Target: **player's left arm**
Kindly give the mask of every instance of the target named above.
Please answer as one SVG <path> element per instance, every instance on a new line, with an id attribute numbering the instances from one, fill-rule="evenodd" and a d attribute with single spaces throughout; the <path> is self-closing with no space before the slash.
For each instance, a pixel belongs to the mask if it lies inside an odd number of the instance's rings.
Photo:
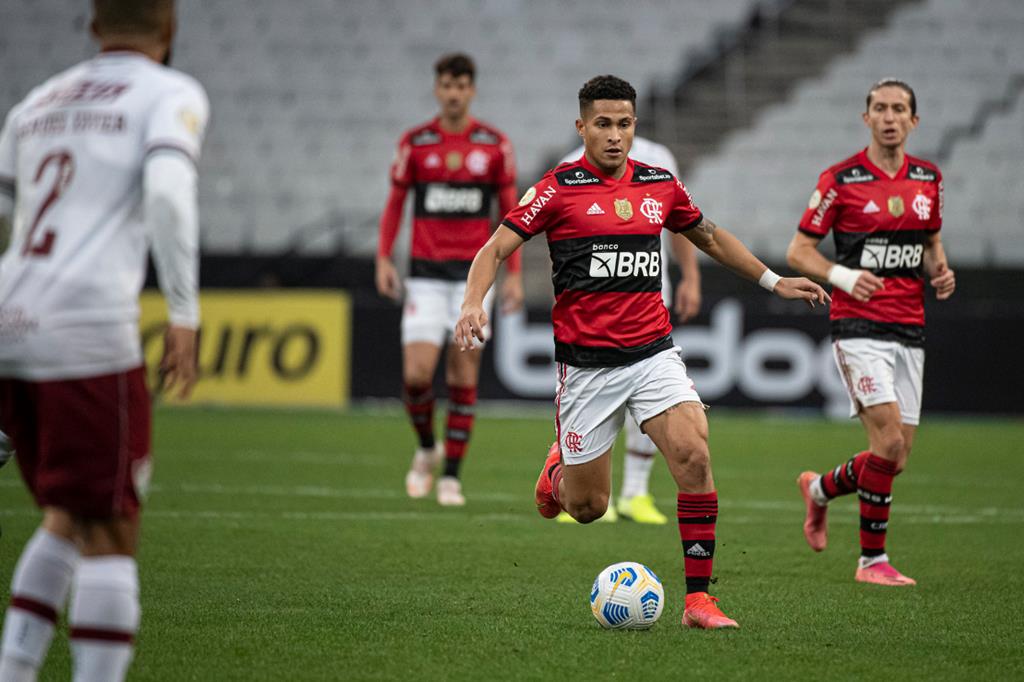
<path id="1" fill-rule="evenodd" d="M 954 271 L 949 267 L 939 231 L 928 233 L 925 239 L 923 258 L 924 269 L 930 280 L 931 286 L 936 289 L 936 299 L 941 300 L 947 300 L 954 292 L 956 284 Z"/>
<path id="2" fill-rule="evenodd" d="M 674 292 L 673 308 L 675 313 L 681 321 L 685 322 L 697 315 L 701 304 L 701 292 L 700 273 L 696 254 L 696 250 L 690 240 L 680 233 L 670 233 L 670 243 L 673 254 L 680 268 L 682 277 Z"/>
<path id="3" fill-rule="evenodd" d="M 190 84 L 164 96 L 154 110 L 146 132 L 146 156 L 143 169 L 143 203 L 146 229 L 150 240 L 160 288 L 167 303 L 169 324 L 165 337 L 164 353 L 159 366 L 163 389 L 178 388 L 178 397 L 187 398 L 197 379 L 197 335 L 199 323 L 198 279 L 199 259 L 198 180 L 197 163 L 208 117 L 209 103 L 205 93 L 198 84 Z"/>
<path id="4" fill-rule="evenodd" d="M 744 246 L 738 239 L 723 228 L 718 226 L 706 217 L 702 217 L 698 225 L 682 232 L 692 243 L 717 261 L 742 277 L 755 282 L 783 298 L 804 300 L 812 307 L 817 303 L 825 304 L 831 300 L 829 296 L 821 286 L 804 277 L 781 277 L 773 272 Z"/>
<path id="5" fill-rule="evenodd" d="M 507 313 L 513 312 L 522 308 L 524 299 L 524 291 L 522 279 L 521 251 L 516 248 L 505 261 L 505 272 L 501 292 L 501 304 L 502 312 Z M 515 185 L 513 181 L 502 186 L 499 190 L 499 214 L 505 217 L 517 204 L 517 194 Z"/>

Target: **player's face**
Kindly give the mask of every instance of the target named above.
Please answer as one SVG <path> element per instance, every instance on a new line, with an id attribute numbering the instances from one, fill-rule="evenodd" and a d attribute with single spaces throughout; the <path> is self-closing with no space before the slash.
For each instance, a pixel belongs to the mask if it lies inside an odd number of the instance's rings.
<path id="1" fill-rule="evenodd" d="M 436 78 L 434 92 L 436 98 L 441 108 L 442 118 L 459 119 L 467 115 L 470 103 L 475 95 L 475 86 L 469 75 L 465 74 L 457 77 L 445 72 Z"/>
<path id="2" fill-rule="evenodd" d="M 918 122 L 918 117 L 911 113 L 910 96 L 904 89 L 894 86 L 884 86 L 873 92 L 868 110 L 863 114 L 863 120 L 871 130 L 873 140 L 879 145 L 885 148 L 895 148 L 902 147 L 911 130 L 915 128 Z"/>
<path id="3" fill-rule="evenodd" d="M 586 157 L 599 168 L 611 174 L 625 163 L 633 142 L 636 121 L 633 104 L 627 100 L 595 100 L 576 122 L 577 129 L 584 142 Z"/>

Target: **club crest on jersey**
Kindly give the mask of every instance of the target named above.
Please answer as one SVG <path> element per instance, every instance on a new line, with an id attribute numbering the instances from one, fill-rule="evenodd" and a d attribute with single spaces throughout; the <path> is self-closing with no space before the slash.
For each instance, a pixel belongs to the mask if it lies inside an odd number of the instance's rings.
<path id="1" fill-rule="evenodd" d="M 932 204 L 932 200 L 923 194 L 919 193 L 915 197 L 912 203 L 912 208 L 918 217 L 923 221 L 930 219 Z"/>
<path id="2" fill-rule="evenodd" d="M 650 197 L 645 197 L 641 204 L 640 211 L 642 215 L 648 219 L 651 224 L 659 225 L 663 224 L 664 220 L 662 216 L 663 203 Z"/>
<path id="3" fill-rule="evenodd" d="M 483 150 L 475 149 L 468 154 L 465 161 L 467 169 L 474 175 L 484 175 L 488 170 L 490 158 Z"/>
<path id="4" fill-rule="evenodd" d="M 448 170 L 453 172 L 461 168 L 463 160 L 461 153 L 457 151 L 450 151 L 445 158 L 445 163 Z"/>
<path id="5" fill-rule="evenodd" d="M 614 209 L 617 216 L 623 220 L 630 220 L 633 216 L 633 208 L 631 203 L 627 198 L 622 199 L 614 199 Z"/>
<path id="6" fill-rule="evenodd" d="M 893 196 L 888 198 L 887 205 L 889 213 L 894 217 L 899 217 L 903 215 L 905 211 L 905 208 L 903 200 L 901 196 Z"/>

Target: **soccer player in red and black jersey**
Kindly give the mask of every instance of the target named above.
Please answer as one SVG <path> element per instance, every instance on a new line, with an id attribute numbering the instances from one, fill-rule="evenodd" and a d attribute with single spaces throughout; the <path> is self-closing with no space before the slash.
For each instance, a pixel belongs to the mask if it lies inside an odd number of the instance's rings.
<path id="1" fill-rule="evenodd" d="M 545 232 L 551 254 L 556 302 L 552 311 L 559 383 L 555 423 L 557 436 L 541 471 L 535 494 L 539 513 L 553 519 L 562 508 L 583 524 L 603 516 L 610 494 L 611 448 L 628 411 L 664 455 L 678 487 L 677 516 L 683 547 L 687 591 L 684 626 L 707 628 L 737 627 L 737 622 L 724 615 L 708 592 L 714 552 L 718 501 L 712 477 L 704 407 L 671 339 L 672 327 L 661 294 L 660 231 L 683 232 L 700 249 L 739 274 L 784 298 L 826 303 L 829 297 L 820 286 L 804 278 L 780 278 L 749 252 L 737 239 L 702 215 L 681 182 L 668 171 L 628 159 L 634 135 L 636 92 L 627 82 L 613 76 L 597 76 L 579 91 L 580 117 L 575 124 L 586 148 L 580 160 L 556 167 L 529 189 L 473 261 L 455 339 L 462 349 L 483 337 L 487 318 L 483 301 L 500 264 L 532 236 Z"/>
<path id="2" fill-rule="evenodd" d="M 379 294 L 398 300 L 402 294 L 400 280 L 391 256 L 408 190 L 414 190 L 414 210 L 410 268 L 406 282 L 402 324 L 404 401 L 419 441 L 406 481 L 407 494 L 415 499 L 428 495 L 433 483 L 435 467 L 445 458 L 443 474 L 437 485 L 437 501 L 444 506 L 462 506 L 465 502 L 458 476 L 472 430 L 482 346 L 465 353 L 447 352 L 445 372 L 449 403 L 445 444 L 435 443 L 433 423 L 434 397 L 431 384 L 443 349 L 455 327 L 471 260 L 491 235 L 493 202 L 496 198 L 502 215 L 515 205 L 515 162 L 510 142 L 500 131 L 469 116 L 469 106 L 475 94 L 475 67 L 468 55 L 450 54 L 437 61 L 434 93 L 441 109 L 438 117 L 403 134 L 391 172 L 392 187 L 380 224 L 380 236 L 376 264 L 376 284 Z M 509 261 L 502 291 L 503 309 L 507 312 L 521 307 L 523 296 L 519 257 Z"/>
<path id="3" fill-rule="evenodd" d="M 834 356 L 851 398 L 851 417 L 858 414 L 867 434 L 869 448 L 823 475 L 804 471 L 797 480 L 807 508 L 803 533 L 814 551 L 824 550 L 827 540 L 826 511 L 830 499 L 855 492 L 859 495 L 861 555 L 855 577 L 856 581 L 893 586 L 915 585 L 915 581 L 896 570 L 889 562 L 885 547 L 893 478 L 904 469 L 919 421 L 924 361 L 924 279 L 926 275 L 939 300 L 949 299 L 955 288 L 955 275 L 948 265 L 940 235 L 943 199 L 942 176 L 935 164 L 905 154 L 907 136 L 918 124 L 915 94 L 908 84 L 887 78 L 875 84 L 868 93 L 863 120 L 872 133 L 868 148 L 823 172 L 787 254 L 789 265 L 808 276 L 834 285 L 834 299 L 830 314 Z M 819 243 L 831 228 L 836 245 L 836 262 L 829 261 L 818 250 Z"/>

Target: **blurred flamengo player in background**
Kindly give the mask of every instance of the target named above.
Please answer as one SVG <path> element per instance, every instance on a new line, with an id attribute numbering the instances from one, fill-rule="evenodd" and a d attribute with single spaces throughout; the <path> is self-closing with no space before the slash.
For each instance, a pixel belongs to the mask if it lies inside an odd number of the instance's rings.
<path id="1" fill-rule="evenodd" d="M 429 494 L 440 459 L 445 458 L 443 477 L 437 482 L 437 500 L 443 506 L 465 505 L 459 473 L 472 431 L 482 346 L 465 353 L 455 352 L 448 339 L 455 326 L 471 261 L 491 234 L 493 201 L 496 197 L 502 216 L 516 204 L 515 163 L 511 144 L 500 131 L 471 117 L 468 110 L 475 93 L 473 60 L 462 54 L 443 55 L 435 65 L 434 94 L 441 108 L 438 118 L 407 131 L 401 138 L 391 172 L 392 187 L 380 224 L 380 236 L 376 262 L 376 284 L 379 294 L 399 301 L 402 286 L 391 256 L 401 221 L 404 201 L 410 188 L 415 192 L 409 277 L 406 281 L 402 325 L 404 402 L 419 441 L 405 482 L 408 496 L 419 499 Z M 435 443 L 433 378 L 444 346 L 449 345 L 445 370 L 449 404 L 445 444 Z M 524 300 L 519 257 L 510 260 L 502 292 L 504 311 L 518 310 Z M 488 310 L 493 296 L 487 295 Z"/>
<path id="2" fill-rule="evenodd" d="M 165 388 L 176 387 L 186 396 L 196 378 L 198 235 L 196 163 L 209 108 L 204 90 L 192 77 L 166 67 L 175 29 L 174 0 L 94 0 L 92 30 L 101 47 L 101 54 L 47 80 L 9 113 L 0 136 L 0 216 L 14 224 L 10 245 L 0 263 L 0 416 L 14 444 L 23 480 L 43 511 L 42 523 L 25 547 L 14 570 L 0 653 L 0 678 L 5 682 L 34 680 L 50 646 L 55 624 L 71 593 L 68 617 L 75 681 L 108 682 L 124 679 L 133 655 L 133 640 L 140 623 L 139 586 L 136 559 L 140 503 L 150 476 L 150 411 L 138 327 L 138 295 L 144 281 L 149 242 L 171 318 L 160 368 Z"/>
<path id="3" fill-rule="evenodd" d="M 650 437 L 643 433 L 634 419 L 625 419 L 626 449 L 621 493 L 617 501 L 609 500 L 608 510 L 600 521 L 615 522 L 619 515 L 636 522 L 661 525 L 667 523 L 667 517 L 658 510 L 649 489 L 649 481 L 657 449 Z M 661 235 L 662 295 L 665 306 L 673 310 L 680 321 L 686 322 L 699 312 L 701 300 L 700 274 L 694 245 L 684 235 L 666 231 Z M 675 177 L 679 176 L 677 161 L 666 146 L 636 135 L 629 153 L 630 158 L 652 167 L 665 169 Z M 674 256 L 681 269 L 682 278 L 675 290 L 674 302 L 667 265 L 666 243 L 670 245 Z M 581 146 L 564 156 L 561 163 L 577 162 L 586 150 Z M 563 511 L 557 517 L 559 522 L 575 522 L 570 515 Z"/>
<path id="4" fill-rule="evenodd" d="M 851 398 L 851 417 L 858 414 L 866 432 L 869 448 L 824 475 L 804 471 L 797 480 L 807 508 L 803 533 L 812 549 L 822 552 L 827 542 L 826 504 L 835 497 L 855 492 L 859 493 L 861 555 L 855 577 L 856 581 L 893 586 L 915 585 L 915 581 L 901 574 L 889 562 L 885 549 L 893 479 L 905 468 L 920 416 L 924 361 L 924 278 L 926 274 L 939 300 L 949 299 L 955 288 L 955 273 L 949 268 L 940 235 L 943 196 L 942 177 L 937 166 L 904 153 L 907 136 L 918 124 L 914 91 L 905 82 L 886 78 L 870 88 L 863 120 L 872 133 L 868 148 L 823 172 L 787 254 L 789 265 L 811 277 L 834 284 L 834 302 L 830 314 L 835 361 Z M 836 246 L 836 263 L 827 260 L 816 248 L 831 228 Z"/>
<path id="5" fill-rule="evenodd" d="M 575 122 L 587 150 L 577 162 L 559 165 L 529 190 L 474 259 L 455 336 L 460 348 L 470 348 L 474 338 L 483 338 L 487 317 L 483 302 L 500 264 L 532 236 L 546 232 L 552 262 L 556 302 L 552 311 L 558 378 L 555 424 L 557 436 L 540 473 L 534 495 L 539 513 L 554 519 L 562 508 L 581 523 L 593 522 L 605 513 L 610 493 L 611 449 L 628 411 L 664 455 L 678 487 L 677 520 L 683 547 L 687 592 L 683 625 L 702 628 L 738 627 L 736 622 L 724 615 L 708 593 L 714 553 L 718 502 L 711 471 L 704 407 L 672 341 L 672 327 L 661 297 L 661 230 L 681 232 L 706 253 L 744 277 L 785 298 L 825 303 L 829 298 L 821 287 L 804 278 L 780 278 L 749 252 L 737 239 L 702 216 L 683 185 L 669 172 L 628 158 L 634 135 L 636 91 L 625 81 L 613 76 L 597 76 L 579 90 L 580 118 Z"/>

